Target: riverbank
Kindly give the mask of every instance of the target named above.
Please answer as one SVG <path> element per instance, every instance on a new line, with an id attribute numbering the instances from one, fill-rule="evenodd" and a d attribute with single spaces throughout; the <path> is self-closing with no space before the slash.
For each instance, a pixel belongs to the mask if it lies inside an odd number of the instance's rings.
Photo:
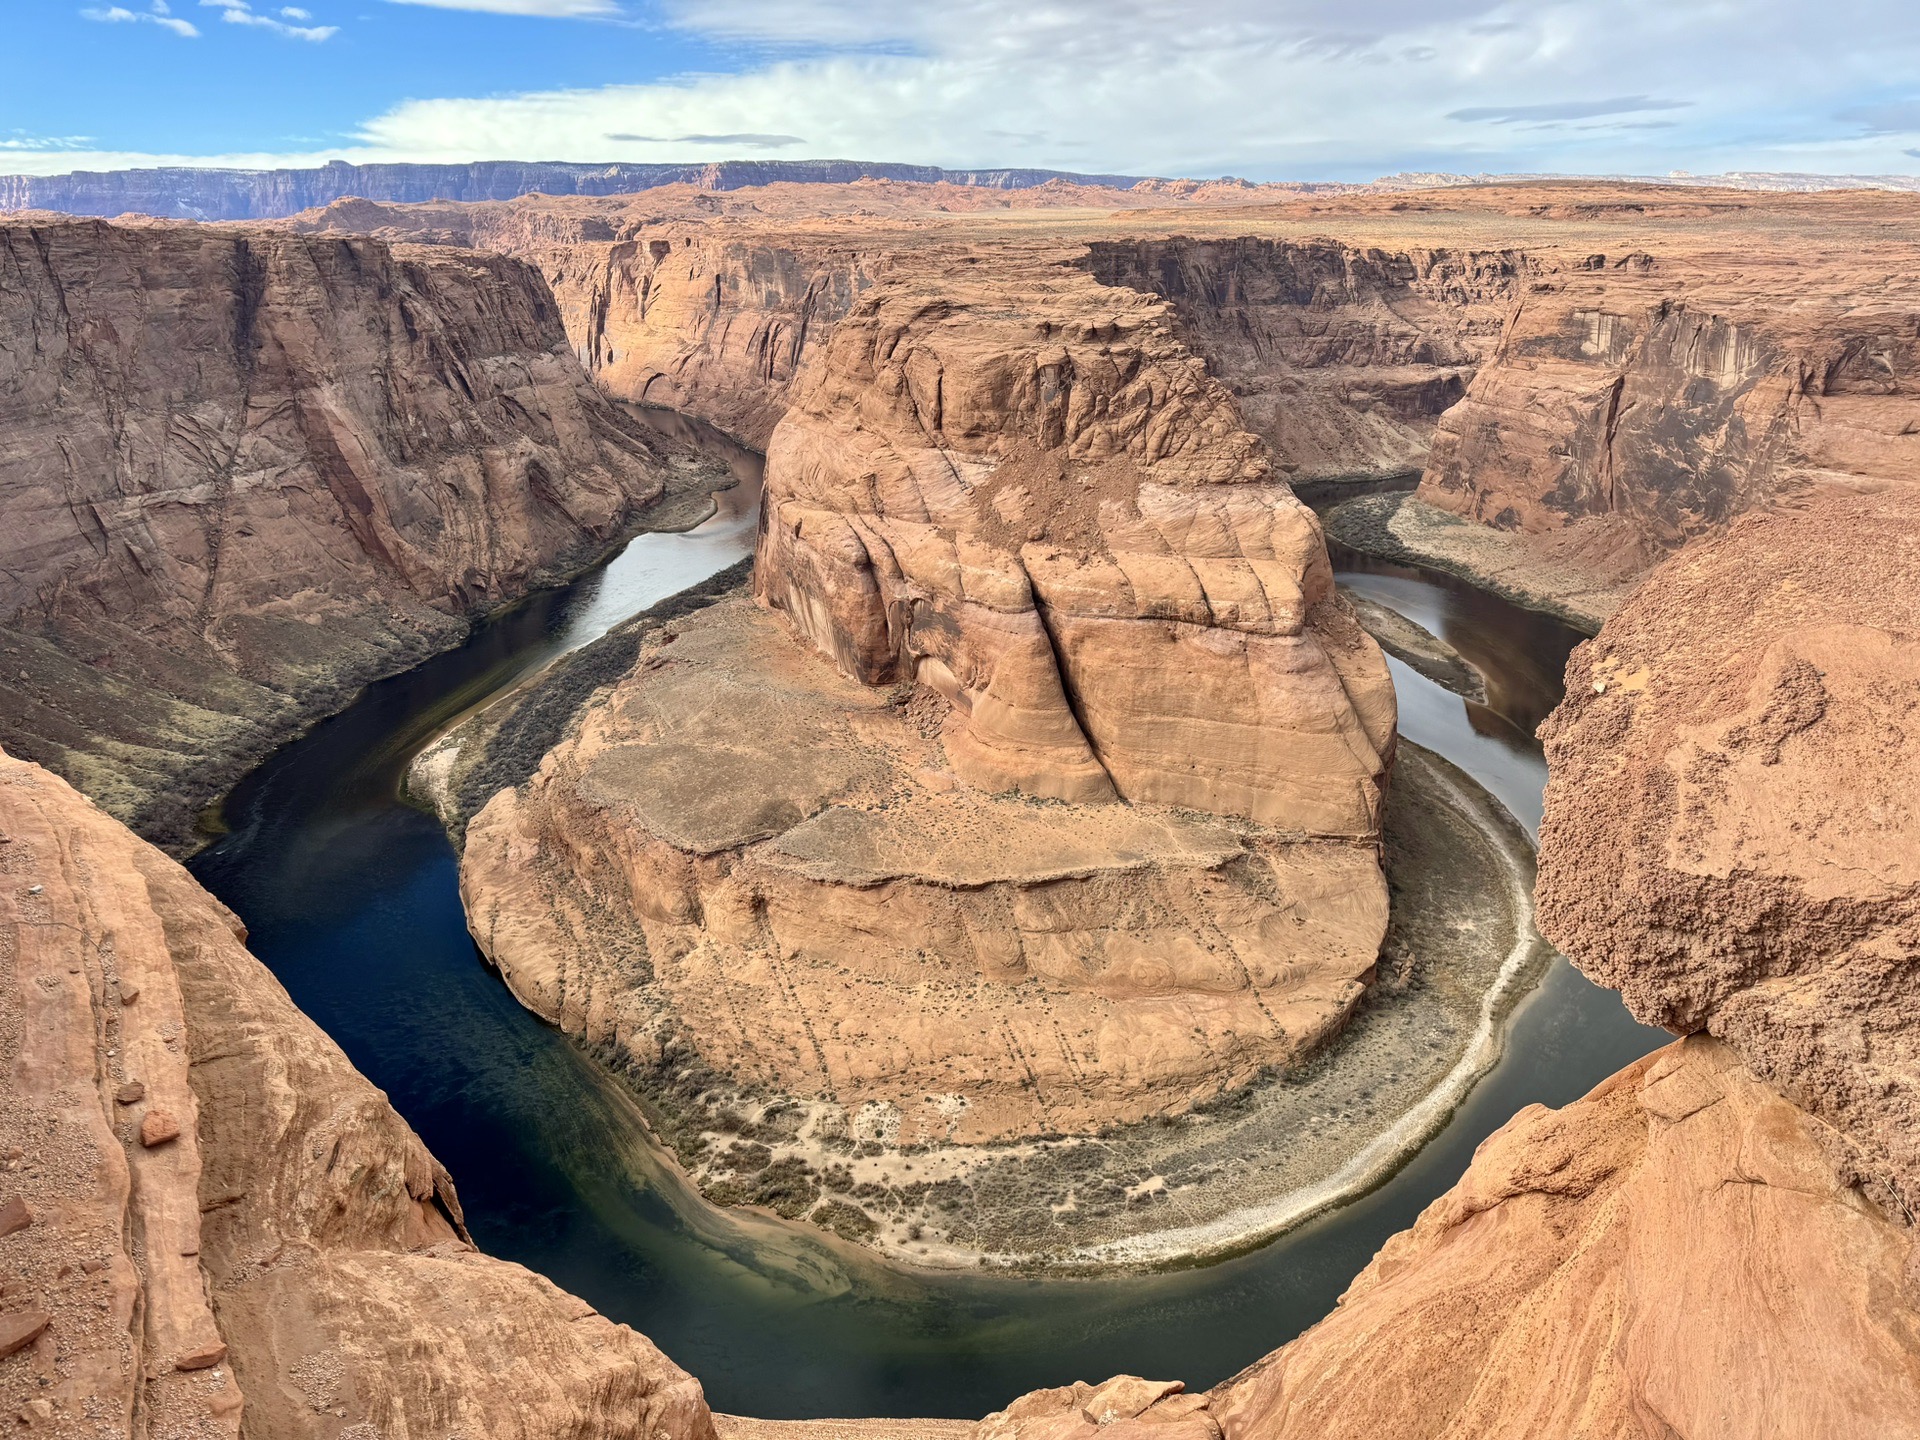
<path id="1" fill-rule="evenodd" d="M 614 539 L 560 558 L 534 575 L 518 593 L 458 615 L 442 615 L 424 606 L 416 607 L 434 622 L 401 631 L 392 643 L 347 649 L 316 669 L 312 683 L 276 711 L 225 737 L 219 750 L 205 754 L 167 781 L 174 799 L 136 828 L 139 834 L 177 858 L 191 858 L 226 833 L 225 804 L 233 789 L 272 753 L 310 733 L 313 728 L 352 704 L 368 686 L 404 673 L 467 642 L 478 629 L 527 604 L 533 597 L 560 589 L 604 565 L 641 534 L 682 534 L 705 522 L 716 511 L 713 496 L 737 483 L 725 467 L 689 453 L 671 457 L 665 487 L 660 497 L 636 509 Z"/>
<path id="2" fill-rule="evenodd" d="M 1405 741 L 1385 823 L 1386 872 L 1394 903 L 1376 977 L 1348 1027 L 1285 1074 L 1270 1074 L 1185 1113 L 1090 1135 L 1041 1137 L 1015 1144 L 894 1144 L 828 1100 L 756 1092 L 704 1066 L 697 1036 L 682 1034 L 672 1047 L 635 1047 L 631 1026 L 599 1024 L 594 1052 L 633 1089 L 661 1146 L 708 1199 L 807 1222 L 913 1267 L 1083 1274 L 1190 1264 L 1247 1249 L 1377 1184 L 1438 1127 L 1467 1088 L 1497 1060 L 1505 1016 L 1550 955 L 1530 926 L 1531 845 L 1524 829 L 1469 777 L 1438 756 Z M 500 789 L 525 782 L 589 696 L 639 663 L 681 663 L 662 628 L 710 605 L 745 576 L 730 571 L 636 616 L 470 715 L 422 752 L 409 770 L 408 792 L 434 808 L 457 842 L 465 822 Z M 621 1003 L 649 1012 L 672 1009 L 642 959 Z M 588 876 L 560 887 L 598 911 Z M 1431 647 L 1445 644 L 1404 619 Z"/>
<path id="3" fill-rule="evenodd" d="M 1335 505 L 1321 516 L 1328 538 L 1355 551 L 1384 560 L 1429 567 L 1461 578 L 1514 604 L 1550 614 L 1588 635 L 1593 635 L 1636 588 L 1639 576 L 1597 571 L 1583 562 L 1569 537 L 1529 537 L 1480 525 L 1422 501 L 1410 491 L 1360 496 Z"/>

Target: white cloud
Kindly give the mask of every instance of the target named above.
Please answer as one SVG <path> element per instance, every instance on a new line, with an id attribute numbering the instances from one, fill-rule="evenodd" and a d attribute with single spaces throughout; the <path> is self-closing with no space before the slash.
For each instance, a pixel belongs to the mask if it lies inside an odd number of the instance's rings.
<path id="1" fill-rule="evenodd" d="M 615 16 L 621 13 L 619 5 L 613 0 L 389 0 L 389 3 L 404 4 L 444 9 L 550 18 L 598 18 Z"/>
<path id="2" fill-rule="evenodd" d="M 338 26 L 307 26 L 295 24 L 255 12 L 248 0 L 199 0 L 201 7 L 218 9 L 224 22 L 264 29 L 288 38 L 314 43 L 324 42 L 339 32 Z M 305 10 L 288 9 L 280 13 L 299 20 L 311 19 Z"/>
<path id="3" fill-rule="evenodd" d="M 133 11 L 121 6 L 93 7 L 81 10 L 82 17 L 92 21 L 106 23 L 151 23 L 168 30 L 184 38 L 196 38 L 200 33 L 196 27 L 186 20 L 172 16 L 165 0 L 154 0 L 150 10 L 142 12 Z"/>
<path id="4" fill-rule="evenodd" d="M 734 57 L 734 70 L 586 89 L 407 100 L 363 122 L 348 150 L 305 158 L 447 161 L 479 159 L 708 160 L 736 153 L 1187 175 L 1234 173 L 1260 178 L 1360 178 L 1398 169 L 1635 173 L 1808 170 L 1875 174 L 1914 170 L 1913 85 L 1889 88 L 1888 77 L 1920 75 L 1920 7 L 1907 0 L 1826 0 L 1816 27 L 1795 0 L 1207 0 L 697 0 L 651 0 L 653 17 Z M 391 0 L 440 8 L 555 18 L 628 18 L 642 7 L 609 0 Z M 203 0 L 243 23 L 283 24 L 242 0 Z"/>
<path id="5" fill-rule="evenodd" d="M 1814 32 L 1793 0 L 1717 0 L 1678 7 L 1664 0 L 1303 0 L 1283 6 L 1266 0 L 952 0 L 930 6 L 890 0 L 666 0 L 668 23 L 707 39 L 752 47 L 746 70 L 584 90 L 407 101 L 364 124 L 360 139 L 380 152 L 449 160 L 489 157 L 661 160 L 712 158 L 708 135 L 797 135 L 806 145 L 783 153 L 966 165 L 1027 165 L 1078 170 L 1309 178 L 1397 169 L 1627 171 L 1805 168 L 1814 154 L 1836 169 L 1888 172 L 1912 168 L 1907 157 L 1864 124 L 1834 118 L 1893 74 L 1920 74 L 1920 9 L 1903 0 L 1831 0 Z"/>

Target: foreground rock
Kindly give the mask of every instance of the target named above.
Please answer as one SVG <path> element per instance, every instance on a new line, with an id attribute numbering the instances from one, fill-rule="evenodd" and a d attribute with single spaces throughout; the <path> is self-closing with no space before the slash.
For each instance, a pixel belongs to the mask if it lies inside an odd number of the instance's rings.
<path id="1" fill-rule="evenodd" d="M 1693 546 L 1662 568 L 1570 666 L 1567 700 L 1545 731 L 1552 768 L 1539 903 L 1542 925 L 1595 980 L 1617 987 L 1640 1019 L 1726 1040 L 1757 1074 L 1846 1137 L 1848 1164 L 1909 1215 L 1920 1213 L 1920 838 L 1912 783 L 1920 771 L 1920 510 L 1903 488 L 1827 492 Z"/>
<path id="2" fill-rule="evenodd" d="M 1524 1440 L 1549 1435 L 1745 1440 L 1920 1435 L 1920 1290 L 1911 1229 L 1886 1215 L 1834 1161 L 1832 1131 L 1757 1081 L 1728 1048 L 1703 1036 L 1656 1052 L 1560 1112 L 1530 1106 L 1481 1146 L 1463 1180 L 1382 1249 L 1325 1322 L 1205 1396 L 1131 1378 L 1032 1394 L 980 1424 L 978 1440 L 1090 1440 L 1101 1433 L 1199 1440 L 1368 1440 L 1380 1436 Z"/>
<path id="3" fill-rule="evenodd" d="M 0 234 L 0 456 L 0 675 L 0 740 L 59 771 L 140 831 L 183 844 L 198 811 L 265 751 L 367 681 L 459 640 L 470 614 L 581 564 L 629 529 L 674 473 L 644 432 L 593 389 L 570 354 L 551 297 L 537 273 L 516 261 L 438 249 L 396 251 L 379 242 L 186 227 L 16 221 Z"/>
<path id="4" fill-rule="evenodd" d="M 0 1224 L 0 1351 L 24 1346 L 0 1361 L 0 1410 L 48 1433 L 319 1436 L 605 1436 L 647 1440 L 712 1440 L 700 1387 L 648 1343 L 527 1270 L 474 1252 L 450 1180 L 412 1131 L 242 946 L 238 923 L 179 867 L 41 768 L 0 755 L 0 951 L 10 962 L 0 987 L 0 1213 L 25 1222 Z M 145 1122 L 165 1112 L 179 1128 L 167 1142 L 144 1145 Z"/>

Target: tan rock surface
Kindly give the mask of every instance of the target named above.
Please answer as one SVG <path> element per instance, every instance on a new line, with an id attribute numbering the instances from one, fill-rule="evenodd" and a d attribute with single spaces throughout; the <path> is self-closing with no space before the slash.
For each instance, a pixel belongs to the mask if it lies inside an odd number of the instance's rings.
<path id="1" fill-rule="evenodd" d="M 461 877 L 475 936 L 525 1004 L 587 1040 L 656 1063 L 684 1042 L 708 1068 L 760 1093 L 814 1101 L 887 1143 L 973 1142 L 1094 1130 L 1192 1104 L 1303 1054 L 1338 1030 L 1371 976 L 1385 917 L 1385 891 L 1372 845 L 1310 841 L 1158 807 L 1062 806 L 959 788 L 936 737 L 944 703 L 930 693 L 862 687 L 797 645 L 772 615 L 736 599 L 688 619 L 586 714 L 525 790 L 503 790 L 470 825 Z"/>
<path id="2" fill-rule="evenodd" d="M 1529 1106 L 1481 1146 L 1464 1178 L 1378 1253 L 1324 1322 L 1206 1395 L 1168 1394 L 1131 1377 L 1031 1394 L 979 1425 L 977 1440 L 1220 1440 L 1530 1440 L 1544 1435 L 1649 1440 L 1839 1440 L 1920 1435 L 1920 1281 L 1911 1228 L 1890 1218 L 1834 1163 L 1831 1131 L 1754 1079 L 1730 1049 L 1703 1036 L 1658 1051 L 1559 1112 Z"/>
<path id="3" fill-rule="evenodd" d="M 1846 1136 L 1859 1173 L 1893 1189 L 1910 1215 L 1920 1208 L 1920 817 L 1914 799 L 1920 741 L 1920 507 L 1905 486 L 1858 493 L 1834 488 L 1807 493 L 1686 549 L 1660 569 L 1569 667 L 1567 700 L 1544 729 L 1551 767 L 1538 901 L 1543 929 L 1598 982 L 1618 987 L 1636 1016 L 1682 1032 L 1706 1031 L 1730 1043 L 1756 1073 Z"/>
<path id="4" fill-rule="evenodd" d="M 1674 548 L 1780 496 L 1844 476 L 1920 479 L 1920 291 L 1910 225 L 1860 226 L 1856 234 L 1779 234 L 1740 248 L 1716 230 L 1653 249 L 1595 254 L 1531 287 L 1460 403 L 1441 420 L 1421 489 L 1422 499 L 1503 530 L 1538 535 L 1577 528 L 1590 551 L 1649 565 Z"/>
<path id="5" fill-rule="evenodd" d="M 898 267 L 843 320 L 803 379 L 769 447 L 766 509 L 755 590 L 849 675 L 871 685 L 912 680 L 938 691 L 955 710 L 944 739 L 955 771 L 966 784 L 1082 803 L 1120 797 L 1246 816 L 1287 830 L 1351 837 L 1375 836 L 1395 725 L 1391 685 L 1379 652 L 1337 601 L 1317 522 L 1272 472 L 1261 442 L 1242 428 L 1232 399 L 1170 325 L 1164 302 L 1100 284 L 1043 257 L 999 256 L 977 283 L 954 278 L 965 257 L 932 255 Z"/>
<path id="6" fill-rule="evenodd" d="M 595 1435 L 710 1440 L 712 1427 L 698 1385 L 634 1332 L 609 1323 L 535 1274 L 472 1251 L 450 1181 L 415 1135 L 241 945 L 237 922 L 179 867 L 38 766 L 0 755 L 0 1147 L 16 1157 L 4 1179 L 32 1205 L 35 1223 L 0 1239 L 8 1290 L 0 1327 L 37 1310 L 49 1321 L 28 1350 L 0 1362 L 0 1412 L 41 1404 L 58 1434 L 339 1436 L 365 1430 L 391 1437 Z M 182 1123 L 174 1142 L 145 1150 L 136 1131 L 162 1107 Z M 115 1104 L 115 1089 L 137 1075 L 146 1089 L 134 1110 Z M 124 1007 L 117 996 L 137 982 L 138 1002 Z"/>
<path id="7" fill-rule="evenodd" d="M 572 357 L 545 283 L 520 262 L 435 248 L 397 252 L 379 242 L 188 226 L 15 220 L 0 235 L 0 556 L 0 738 L 70 777 L 121 818 L 169 842 L 182 842 L 198 810 L 280 739 L 346 698 L 357 685 L 458 640 L 469 612 L 513 596 L 604 548 L 660 493 L 670 469 L 645 434 L 593 389 Z"/>

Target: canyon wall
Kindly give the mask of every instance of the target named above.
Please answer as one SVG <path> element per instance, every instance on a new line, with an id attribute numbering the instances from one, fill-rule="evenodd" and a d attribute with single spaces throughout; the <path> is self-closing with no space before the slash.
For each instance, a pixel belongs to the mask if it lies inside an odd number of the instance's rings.
<path id="1" fill-rule="evenodd" d="M 699 203 L 705 196 L 673 196 L 656 208 L 636 201 L 596 205 L 536 200 L 512 204 L 396 206 L 351 199 L 295 219 L 292 229 L 311 234 L 374 234 L 383 238 L 466 247 L 511 255 L 539 268 L 551 288 L 574 352 L 602 390 L 618 399 L 661 406 L 694 415 L 763 450 L 788 403 L 790 386 L 812 347 L 823 340 L 884 263 L 884 250 L 856 235 L 808 234 L 806 225 L 712 222 Z"/>
<path id="2" fill-rule="evenodd" d="M 41 210 L 108 218 L 128 214 L 208 221 L 281 218 L 349 197 L 401 203 L 508 200 L 524 194 L 614 196 L 677 183 L 721 191 L 772 183 L 835 184 L 871 179 L 1015 189 L 1040 186 L 1050 181 L 1123 188 L 1139 183 L 1140 177 L 1021 169 L 945 170 L 930 166 L 844 161 L 735 161 L 665 164 L 581 164 L 493 161 L 464 164 L 352 164 L 336 161 L 311 169 L 250 170 L 178 167 L 36 176 L 0 176 L 0 210 Z"/>
<path id="3" fill-rule="evenodd" d="M 1686 549 L 1660 569 L 1569 667 L 1567 700 L 1544 730 L 1552 770 L 1538 899 L 1542 928 L 1599 982 L 1618 988 L 1637 1017 L 1683 1033 L 1705 1032 L 1727 1042 L 1753 1072 L 1831 1128 L 1840 1165 L 1909 1219 L 1920 1213 L 1920 817 L 1912 794 L 1920 753 L 1920 509 L 1907 486 L 1799 496 Z"/>
<path id="4" fill-rule="evenodd" d="M 1826 479 L 1691 543 L 1657 569 L 1569 665 L 1566 699 L 1544 728 L 1550 771 L 1537 894 L 1542 930 L 1594 979 L 1619 989 L 1636 1017 L 1687 1035 L 1557 1112 L 1530 1105 L 1481 1145 L 1462 1180 L 1386 1244 L 1321 1324 L 1204 1396 L 1130 1377 L 1030 1395 L 980 1426 L 978 1440 L 1088 1440 L 1102 1431 L 1232 1440 L 1301 1436 L 1514 1437 L 1582 1435 L 1691 1440 L 1920 1436 L 1920 819 L 1910 792 L 1920 765 L 1920 507 L 1908 485 Z"/>
<path id="5" fill-rule="evenodd" d="M 1396 712 L 1383 657 L 1335 593 L 1320 532 L 1156 297 L 1102 285 L 1048 247 L 896 252 L 802 366 L 770 444 L 754 606 L 729 600 L 652 636 L 609 688 L 587 699 L 540 764 L 467 824 L 461 879 L 474 935 L 525 1004 L 629 1066 L 708 1193 L 754 1195 L 774 1145 L 841 1173 L 849 1146 L 880 1177 L 867 1186 L 924 1256 L 955 1222 L 899 1208 L 887 1170 L 908 1146 L 973 1147 L 961 1169 L 1036 1137 L 1086 1137 L 1187 1109 L 1297 1064 L 1341 1031 L 1373 980 L 1387 909 L 1378 848 Z M 853 1238 L 872 1239 L 875 1220 L 849 1205 Z"/>
<path id="6" fill-rule="evenodd" d="M 471 611 L 520 593 L 613 542 L 663 490 L 671 469 L 644 432 L 592 387 L 569 352 L 558 311 L 537 272 L 517 261 L 444 249 L 395 249 L 376 241 L 155 225 L 133 228 L 90 222 L 21 222 L 0 229 L 0 504 L 8 518 L 0 554 L 0 740 L 67 776 L 141 831 L 180 843 L 201 806 L 300 724 L 342 702 L 355 686 L 459 640 Z"/>
<path id="7" fill-rule="evenodd" d="M 246 950 L 239 922 L 172 862 L 47 771 L 0 753 L 0 1265 L 0 1408 L 30 1434 L 302 1437 L 490 1435 L 532 1440 L 588 1434 L 632 1440 L 713 1440 L 701 1387 L 646 1340 L 525 1269 L 475 1252 L 451 1181 L 416 1135 Z"/>
<path id="8" fill-rule="evenodd" d="M 1815 240 L 1788 247 L 1775 240 L 1743 255 L 1690 253 L 1684 246 L 1592 256 L 1528 290 L 1463 399 L 1440 423 L 1420 494 L 1424 501 L 1505 530 L 1539 534 L 1590 521 L 1608 534 L 1611 549 L 1638 552 L 1643 565 L 1778 496 L 1837 477 L 1920 478 L 1920 297 L 1901 256 L 1871 241 L 1852 251 L 1823 253 Z"/>
<path id="9" fill-rule="evenodd" d="M 1292 481 L 1414 474 L 1422 468 L 1437 421 L 1461 398 L 1481 359 L 1497 342 L 1509 309 L 1538 262 L 1513 251 L 1386 250 L 1324 241 L 1290 241 L 1243 236 L 1221 240 L 1175 238 L 1092 242 L 1083 264 L 1101 283 L 1159 295 L 1170 302 L 1183 338 L 1207 359 L 1211 371 L 1234 393 L 1248 428 L 1266 441 L 1276 469 Z"/>

